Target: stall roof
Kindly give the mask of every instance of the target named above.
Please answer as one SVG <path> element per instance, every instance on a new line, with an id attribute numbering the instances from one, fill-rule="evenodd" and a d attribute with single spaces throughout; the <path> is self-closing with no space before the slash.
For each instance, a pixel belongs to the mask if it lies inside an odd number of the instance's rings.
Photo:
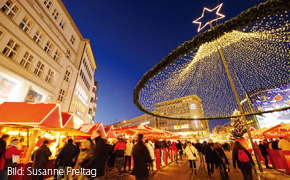
<path id="1" fill-rule="evenodd" d="M 116 138 L 117 137 L 115 131 L 114 133 L 114 129 L 113 125 L 108 125 L 110 126 L 104 126 L 104 128 L 106 135 L 107 138 Z"/>
<path id="2" fill-rule="evenodd" d="M 64 128 L 67 128 L 74 129 L 74 119 L 73 119 L 74 117 L 72 112 L 61 112 L 62 120 L 62 124 Z"/>
<path id="3" fill-rule="evenodd" d="M 143 134 L 144 136 L 144 138 L 157 139 L 177 139 L 181 137 L 182 136 L 168 131 L 161 130 L 146 126 L 142 125 L 138 125 L 140 126 L 136 126 L 121 128 L 116 128 L 114 131 L 119 135 L 123 133 L 134 137 L 137 137 L 138 134 Z"/>
<path id="4" fill-rule="evenodd" d="M 58 104 L 46 103 L 37 103 L 17 102 L 4 102 L 4 103 L 0 105 L 0 124 L 9 124 L 11 125 L 16 124 L 30 126 L 44 127 L 57 128 L 62 128 L 61 115 L 60 105 Z"/>
<path id="5" fill-rule="evenodd" d="M 106 134 L 103 126 L 102 123 L 96 123 L 94 124 L 82 124 L 78 130 L 84 132 L 88 134 L 93 134 L 91 133 L 95 130 L 100 130 L 102 134 L 102 137 L 106 137 Z"/>

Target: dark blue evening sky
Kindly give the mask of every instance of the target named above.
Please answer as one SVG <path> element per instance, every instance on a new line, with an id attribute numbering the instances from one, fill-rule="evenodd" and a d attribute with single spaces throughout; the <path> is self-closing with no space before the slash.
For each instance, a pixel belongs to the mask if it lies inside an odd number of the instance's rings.
<path id="1" fill-rule="evenodd" d="M 90 39 L 98 69 L 95 72 L 95 80 L 99 82 L 97 109 L 96 114 L 94 119 L 96 123 L 101 122 L 106 125 L 130 119 L 143 114 L 133 103 L 133 90 L 142 76 L 169 53 L 185 41 L 192 39 L 197 33 L 198 25 L 191 22 L 201 16 L 204 7 L 213 8 L 218 4 L 224 3 L 220 12 L 226 16 L 226 17 L 218 22 L 222 23 L 236 16 L 246 9 L 265 1 L 259 0 L 241 0 L 237 1 L 229 0 L 218 1 L 214 0 L 81 0 L 62 0 L 65 6 L 82 34 L 84 38 Z M 208 122 L 211 129 L 218 124 L 223 124 L 230 120 L 217 120 Z M 209 29 L 208 25 L 205 30 Z"/>

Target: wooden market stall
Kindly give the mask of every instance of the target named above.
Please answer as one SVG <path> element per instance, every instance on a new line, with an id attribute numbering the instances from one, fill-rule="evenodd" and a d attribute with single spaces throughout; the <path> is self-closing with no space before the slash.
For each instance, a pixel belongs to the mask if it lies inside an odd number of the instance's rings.
<path id="1" fill-rule="evenodd" d="M 46 139 L 50 140 L 49 147 L 52 152 L 52 156 L 51 156 L 47 166 L 47 169 L 53 172 L 54 166 L 53 167 L 55 157 L 58 151 L 62 147 L 60 142 L 64 142 L 68 136 L 73 134 L 82 135 L 86 135 L 88 134 L 73 129 L 74 127 L 73 114 L 61 112 L 60 106 L 59 104 L 45 103 L 37 103 L 15 102 L 5 102 L 0 105 L 0 126 L 1 134 L 9 134 L 11 140 L 12 136 L 21 140 L 20 149 L 22 152 L 20 156 L 20 162 L 17 168 L 19 169 L 23 169 L 23 175 L 13 176 L 14 180 L 27 179 L 31 179 L 31 175 L 27 170 L 32 168 L 31 156 L 34 150 L 36 150 L 42 143 Z M 52 175 L 52 174 L 46 177 L 46 178 Z"/>

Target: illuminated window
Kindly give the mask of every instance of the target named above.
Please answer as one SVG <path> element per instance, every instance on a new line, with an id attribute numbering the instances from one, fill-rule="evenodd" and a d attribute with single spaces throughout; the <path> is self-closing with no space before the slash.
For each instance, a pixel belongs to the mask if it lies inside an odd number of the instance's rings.
<path id="1" fill-rule="evenodd" d="M 61 52 L 57 49 L 55 52 L 55 53 L 53 57 L 53 58 L 55 61 L 59 61 L 61 56 Z"/>
<path id="2" fill-rule="evenodd" d="M 64 98 L 65 91 L 62 89 L 60 89 L 59 96 L 58 97 L 58 101 L 63 102 Z"/>
<path id="3" fill-rule="evenodd" d="M 45 80 L 46 81 L 50 83 L 52 83 L 53 79 L 54 73 L 51 69 L 49 69 L 47 74 Z"/>
<path id="4" fill-rule="evenodd" d="M 44 4 L 47 8 L 47 9 L 51 10 L 50 9 L 52 5 L 52 4 L 51 0 L 44 0 Z"/>
<path id="5" fill-rule="evenodd" d="M 72 34 L 70 41 L 74 46 L 75 38 Z"/>
<path id="6" fill-rule="evenodd" d="M 40 63 L 42 62 L 40 60 L 37 64 L 36 69 L 35 67 L 34 74 L 35 74 L 40 77 L 42 76 L 44 68 L 45 67 L 44 64 Z"/>
<path id="7" fill-rule="evenodd" d="M 52 14 L 53 17 L 56 21 L 58 19 L 59 13 L 55 8 Z"/>
<path id="8" fill-rule="evenodd" d="M 18 50 L 19 50 L 20 46 L 14 41 L 10 39 L 10 40 L 7 44 L 2 53 L 12 59 L 14 59 L 16 55 Z"/>
<path id="9" fill-rule="evenodd" d="M 37 30 L 33 38 L 33 39 L 37 44 L 41 45 L 41 44 L 43 37 L 43 33 L 39 30 Z"/>
<path id="10" fill-rule="evenodd" d="M 49 41 L 48 41 L 45 46 L 44 49 L 48 54 L 50 54 L 52 50 L 53 46 L 53 44 Z"/>
<path id="11" fill-rule="evenodd" d="M 26 52 L 23 57 L 20 63 L 20 65 L 27 69 L 29 69 L 31 64 L 34 57 L 28 52 Z"/>
<path id="12" fill-rule="evenodd" d="M 9 18 L 14 19 L 14 18 L 19 10 L 19 8 L 14 4 L 16 3 L 14 3 L 10 0 L 8 0 L 1 9 L 4 13 L 8 15 Z"/>
<path id="13" fill-rule="evenodd" d="M 64 29 L 65 28 L 65 24 L 66 24 L 64 20 L 62 19 L 59 24 L 59 26 L 62 28 L 60 29 Z"/>
<path id="14" fill-rule="evenodd" d="M 25 16 L 22 21 L 19 25 L 19 26 L 23 31 L 24 29 L 24 32 L 28 33 L 32 25 L 32 24 L 31 20 L 27 17 Z"/>
<path id="15" fill-rule="evenodd" d="M 65 81 L 68 82 L 70 78 L 70 71 L 66 70 L 66 72 L 64 78 Z"/>

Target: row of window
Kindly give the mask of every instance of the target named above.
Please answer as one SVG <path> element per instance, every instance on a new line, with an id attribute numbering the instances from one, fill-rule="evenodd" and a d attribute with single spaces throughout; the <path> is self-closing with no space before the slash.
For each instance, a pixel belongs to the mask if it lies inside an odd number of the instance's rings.
<path id="1" fill-rule="evenodd" d="M 16 14 L 19 10 L 19 8 L 10 0 L 8 0 L 1 9 L 4 12 L 13 20 Z M 44 51 L 46 51 L 50 56 L 51 54 L 53 58 L 55 61 L 59 61 L 61 57 L 61 53 L 59 49 L 56 49 L 56 50 L 53 55 L 52 54 L 52 53 L 54 46 L 52 42 L 48 40 L 45 45 L 44 47 Z M 33 23 L 28 16 L 25 16 L 20 23 L 19 26 L 22 30 L 28 34 L 32 27 Z M 35 32 L 35 33 L 32 38 L 38 45 L 41 45 L 43 40 L 45 36 L 43 32 L 39 29 Z"/>
<path id="2" fill-rule="evenodd" d="M 1 9 L 4 13 L 5 13 L 13 20 L 16 14 L 19 10 L 19 8 L 10 0 L 8 0 Z M 55 61 L 59 61 L 61 57 L 61 53 L 59 49 L 57 49 L 53 55 L 52 54 L 52 53 L 54 46 L 52 42 L 48 40 L 45 45 L 44 49 L 50 56 L 51 54 L 53 58 Z M 25 16 L 20 23 L 19 26 L 22 30 L 28 34 L 33 25 L 33 23 L 31 19 L 27 16 Z M 43 32 L 39 29 L 35 32 L 35 33 L 32 39 L 39 45 L 41 45 L 43 40 L 45 36 Z M 73 35 L 70 40 L 70 41 L 73 45 L 75 41 L 75 37 Z"/>
<path id="3" fill-rule="evenodd" d="M 90 79 L 92 79 L 91 73 L 87 65 L 85 58 L 83 59 L 83 63 L 87 72 Z"/>
<path id="4" fill-rule="evenodd" d="M 43 2 L 46 8 L 50 11 L 53 4 L 51 0 L 44 0 Z M 57 23 L 58 19 L 58 18 L 60 14 L 56 8 L 55 8 L 52 13 L 52 17 L 54 18 Z M 65 29 L 66 21 L 65 23 L 64 19 L 62 19 L 59 24 L 60 28 L 64 30 Z M 73 46 L 75 42 L 75 38 L 72 34 L 70 41 Z"/>
<path id="5" fill-rule="evenodd" d="M 15 60 L 14 59 L 17 53 L 20 48 L 20 45 L 11 39 L 9 41 L 2 52 L 5 55 L 11 59 Z M 23 67 L 30 70 L 31 65 L 33 61 L 34 57 L 30 52 L 26 51 L 19 64 Z M 36 75 L 40 77 L 42 77 L 45 67 L 45 65 L 39 60 L 33 72 Z M 52 83 L 53 81 L 54 75 L 54 71 L 50 69 L 49 69 L 44 80 L 47 82 Z M 70 71 L 66 70 L 65 77 L 64 75 L 64 80 L 68 82 L 70 77 Z M 3 33 L 0 29 L 0 39 Z"/>
<path id="6" fill-rule="evenodd" d="M 90 85 L 85 76 L 82 70 L 80 71 L 80 75 L 88 90 L 90 89 Z"/>
<path id="7" fill-rule="evenodd" d="M 20 45 L 11 39 L 9 41 L 2 52 L 5 55 L 11 59 L 14 59 L 17 53 L 20 48 Z M 20 65 L 27 69 L 30 69 L 30 67 L 34 58 L 34 55 L 33 55 L 27 51 L 26 51 L 23 57 L 20 62 Z M 33 72 L 34 72 L 37 76 L 42 77 L 45 66 L 41 61 L 38 61 L 38 62 Z M 53 82 L 54 72 L 50 69 L 49 69 L 45 78 L 45 81 L 51 83 Z M 0 31 L 2 34 L 4 33 L 0 30 Z"/>

